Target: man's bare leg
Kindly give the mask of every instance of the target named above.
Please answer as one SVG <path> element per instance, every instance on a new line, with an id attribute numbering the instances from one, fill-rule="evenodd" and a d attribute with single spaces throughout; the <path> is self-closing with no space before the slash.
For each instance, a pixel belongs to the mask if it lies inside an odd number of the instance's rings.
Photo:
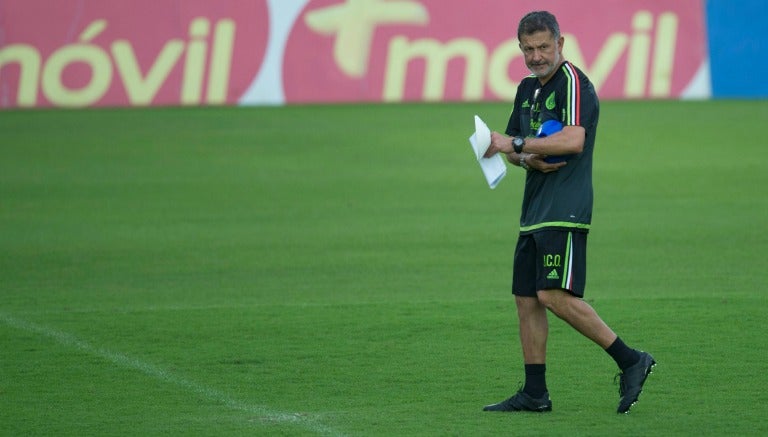
<path id="1" fill-rule="evenodd" d="M 546 361 L 546 345 L 548 334 L 548 330 L 547 309 L 537 298 L 517 296 L 515 298 L 519 321 L 519 332 L 523 354 L 525 364 L 544 364 Z"/>
<path id="2" fill-rule="evenodd" d="M 594 309 L 585 301 L 562 290 L 554 289 L 549 290 L 541 290 L 537 293 L 540 303 L 579 332 L 606 350 L 618 337 L 611 328 L 602 320 Z"/>

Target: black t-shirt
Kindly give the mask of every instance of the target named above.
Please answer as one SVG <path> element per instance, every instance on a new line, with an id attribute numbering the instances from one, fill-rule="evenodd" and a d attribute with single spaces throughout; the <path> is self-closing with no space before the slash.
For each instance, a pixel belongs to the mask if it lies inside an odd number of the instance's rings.
<path id="1" fill-rule="evenodd" d="M 517 90 L 513 109 L 505 134 L 513 136 L 533 137 L 541 124 L 549 119 L 558 119 L 564 126 L 573 125 L 581 126 L 587 130 L 583 152 L 571 157 L 565 166 L 554 172 L 544 173 L 537 171 L 527 172 L 520 224 L 520 233 L 529 233 L 546 229 L 564 229 L 588 232 L 591 222 L 593 199 L 592 176 L 592 160 L 599 115 L 599 100 L 592 84 L 583 72 L 567 61 L 562 63 L 550 80 L 543 87 L 536 76 L 529 76 L 523 79 Z"/>

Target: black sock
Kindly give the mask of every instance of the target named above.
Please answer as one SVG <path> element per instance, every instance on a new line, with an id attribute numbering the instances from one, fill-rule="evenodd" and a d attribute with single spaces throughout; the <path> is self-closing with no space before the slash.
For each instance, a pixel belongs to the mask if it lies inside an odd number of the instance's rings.
<path id="1" fill-rule="evenodd" d="M 546 364 L 525 364 L 525 384 L 522 391 L 534 398 L 540 398 L 547 392 L 545 375 L 546 369 Z"/>
<path id="2" fill-rule="evenodd" d="M 630 367 L 639 361 L 640 355 L 638 351 L 629 347 L 618 337 L 617 337 L 615 341 L 605 350 L 615 361 L 619 368 L 623 371 Z"/>

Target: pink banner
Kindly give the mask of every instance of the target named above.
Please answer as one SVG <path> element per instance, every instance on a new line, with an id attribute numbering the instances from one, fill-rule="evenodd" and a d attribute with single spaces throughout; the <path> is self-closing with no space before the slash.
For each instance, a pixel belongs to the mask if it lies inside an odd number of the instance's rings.
<path id="1" fill-rule="evenodd" d="M 452 1 L 446 0 L 243 0 L 216 1 L 196 0 L 0 0 L 0 107 L 56 107 L 312 103 L 310 102 L 510 100 L 526 71 L 516 38 L 516 23 L 532 6 L 507 0 Z M 575 2 L 568 0 L 541 0 L 534 7 L 552 11 L 558 18 L 565 38 L 564 55 L 588 73 L 602 98 L 659 98 L 708 97 L 709 85 L 702 0 L 644 0 Z"/>

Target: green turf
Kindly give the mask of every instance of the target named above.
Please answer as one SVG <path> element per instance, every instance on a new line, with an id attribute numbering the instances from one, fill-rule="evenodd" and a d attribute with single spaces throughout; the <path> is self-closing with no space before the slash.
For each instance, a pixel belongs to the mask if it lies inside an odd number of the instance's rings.
<path id="1" fill-rule="evenodd" d="M 522 188 L 522 171 L 514 166 L 496 191 L 488 189 L 468 145 L 473 113 L 481 115 L 494 129 L 503 130 L 509 105 L 479 104 L 350 105 L 294 107 L 0 112 L 0 435 L 680 435 L 756 435 L 768 433 L 768 395 L 765 390 L 768 247 L 768 160 L 760 123 L 768 119 L 768 101 L 659 102 L 604 102 L 595 158 L 596 203 L 589 252 L 588 300 L 629 344 L 651 351 L 660 363 L 630 416 L 615 415 L 618 398 L 611 358 L 552 317 L 547 374 L 555 412 L 543 416 L 482 413 L 481 407 L 514 393 L 523 375 L 514 308 L 508 285 Z"/>

